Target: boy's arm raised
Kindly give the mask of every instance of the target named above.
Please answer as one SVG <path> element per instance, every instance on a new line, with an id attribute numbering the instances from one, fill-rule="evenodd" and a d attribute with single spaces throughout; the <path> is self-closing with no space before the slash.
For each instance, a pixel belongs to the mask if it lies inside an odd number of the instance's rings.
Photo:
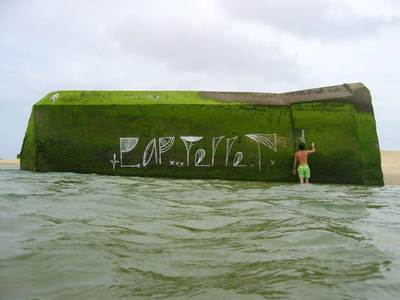
<path id="1" fill-rule="evenodd" d="M 307 150 L 307 153 L 312 153 L 316 152 L 315 144 L 313 143 L 311 143 L 312 150 L 311 148 L 311 150 Z"/>

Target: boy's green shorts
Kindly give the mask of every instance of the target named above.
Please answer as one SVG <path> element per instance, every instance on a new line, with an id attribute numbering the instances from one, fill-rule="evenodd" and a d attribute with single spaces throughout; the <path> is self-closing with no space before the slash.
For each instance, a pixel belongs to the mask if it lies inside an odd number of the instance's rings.
<path id="1" fill-rule="evenodd" d="M 298 165 L 297 173 L 298 171 L 298 176 L 301 177 L 308 179 L 310 178 L 310 169 L 308 165 L 300 165 L 299 167 Z"/>

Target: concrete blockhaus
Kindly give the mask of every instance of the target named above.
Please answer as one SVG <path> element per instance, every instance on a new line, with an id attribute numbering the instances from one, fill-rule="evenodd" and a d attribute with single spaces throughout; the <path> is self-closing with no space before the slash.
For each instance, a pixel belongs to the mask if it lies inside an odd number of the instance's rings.
<path id="1" fill-rule="evenodd" d="M 33 106 L 20 156 L 22 169 L 43 172 L 53 171 L 62 172 L 94 173 L 112 175 L 187 178 L 215 178 L 233 180 L 249 180 L 287 182 L 298 181 L 291 173 L 294 152 L 302 139 L 308 144 L 315 141 L 318 151 L 310 157 L 309 162 L 312 172 L 311 182 L 324 183 L 341 183 L 383 185 L 379 147 L 370 93 L 362 83 L 354 83 L 279 94 L 261 93 L 211 92 L 161 91 L 57 91 L 49 94 Z"/>

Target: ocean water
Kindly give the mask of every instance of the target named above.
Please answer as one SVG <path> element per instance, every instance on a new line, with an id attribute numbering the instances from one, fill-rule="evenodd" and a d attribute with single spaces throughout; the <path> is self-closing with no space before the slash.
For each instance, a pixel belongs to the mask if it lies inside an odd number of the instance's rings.
<path id="1" fill-rule="evenodd" d="M 266 299 L 400 299 L 400 187 L 390 186 L 381 187 L 281 184 L 211 180 L 186 180 L 115 177 L 66 173 L 30 173 L 2 166 L 0 170 L 0 299 Z"/>

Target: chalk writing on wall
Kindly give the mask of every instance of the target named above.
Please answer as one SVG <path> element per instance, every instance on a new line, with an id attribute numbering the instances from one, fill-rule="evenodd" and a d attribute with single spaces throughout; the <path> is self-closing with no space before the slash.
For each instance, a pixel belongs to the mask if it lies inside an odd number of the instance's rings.
<path id="1" fill-rule="evenodd" d="M 150 94 L 148 97 L 150 97 L 148 98 L 155 101 L 160 99 L 160 96 L 158 95 L 155 96 Z"/>
<path id="2" fill-rule="evenodd" d="M 303 128 L 301 131 L 301 137 L 299 138 L 301 142 L 306 143 L 305 136 L 305 132 Z"/>
<path id="3" fill-rule="evenodd" d="M 190 151 L 194 143 L 199 141 L 204 138 L 201 136 L 181 136 L 180 138 L 183 142 L 186 148 L 187 154 L 187 162 L 186 166 L 189 166 L 189 163 Z"/>
<path id="4" fill-rule="evenodd" d="M 214 166 L 215 160 L 215 156 L 217 149 L 218 146 L 221 141 L 224 137 L 225 136 L 220 136 L 218 137 L 213 137 L 212 140 L 212 154 L 211 165 Z"/>
<path id="5" fill-rule="evenodd" d="M 258 154 L 259 159 L 258 164 L 259 168 L 259 172 L 261 172 L 261 152 L 260 145 L 263 145 L 267 147 L 276 152 L 276 147 L 277 141 L 276 134 L 247 134 L 246 136 L 253 140 L 257 142 L 258 151 L 259 155 Z"/>
<path id="6" fill-rule="evenodd" d="M 114 152 L 113 157 L 114 158 L 110 161 L 113 167 L 113 170 L 115 170 L 115 167 L 117 163 L 119 163 L 118 159 L 117 161 L 116 159 L 116 155 Z"/>
<path id="7" fill-rule="evenodd" d="M 136 146 L 139 140 L 139 138 L 135 137 L 128 137 L 124 138 L 120 138 L 120 166 L 123 167 L 135 167 L 139 168 L 140 166 L 140 164 L 132 165 L 124 165 L 123 162 L 123 153 L 127 153 L 133 150 Z"/>
<path id="8" fill-rule="evenodd" d="M 180 144 L 176 144 L 176 137 L 172 136 L 166 136 L 164 137 L 152 138 L 148 140 L 141 157 L 140 162 L 133 164 L 124 164 L 125 156 L 134 151 L 140 141 L 140 137 L 121 137 L 119 141 L 120 148 L 118 161 L 114 153 L 113 158 L 110 162 L 114 171 L 117 166 L 124 168 L 145 168 L 151 163 L 154 165 L 163 165 L 171 167 L 202 167 L 209 168 L 216 165 L 217 149 L 225 138 L 225 157 L 217 158 L 221 161 L 223 159 L 225 167 L 253 167 L 254 163 L 248 164 L 243 163 L 246 154 L 242 151 L 232 152 L 233 148 L 241 143 L 241 138 L 237 136 L 230 137 L 220 136 L 211 137 L 209 141 L 211 145 L 211 152 L 209 156 L 204 148 L 199 148 L 197 144 L 201 141 L 206 142 L 207 140 L 202 136 L 179 136 Z M 252 133 L 244 135 L 250 142 L 254 142 L 257 146 L 257 161 L 258 171 L 261 172 L 262 166 L 262 151 L 277 151 L 277 134 Z M 186 153 L 186 161 L 174 160 L 163 161 L 162 157 L 168 152 L 173 153 L 173 147 L 183 147 Z M 265 165 L 275 166 L 275 160 L 269 160 Z M 194 148 L 198 148 L 196 151 L 190 151 Z"/>
<path id="9" fill-rule="evenodd" d="M 59 95 L 59 93 L 57 93 L 55 94 L 50 97 L 50 101 L 53 103 L 58 99 Z"/>
<path id="10" fill-rule="evenodd" d="M 162 154 L 167 152 L 171 149 L 174 144 L 175 140 L 175 137 L 161 137 L 157 140 L 159 140 L 159 163 L 162 164 L 162 158 L 161 160 Z"/>

